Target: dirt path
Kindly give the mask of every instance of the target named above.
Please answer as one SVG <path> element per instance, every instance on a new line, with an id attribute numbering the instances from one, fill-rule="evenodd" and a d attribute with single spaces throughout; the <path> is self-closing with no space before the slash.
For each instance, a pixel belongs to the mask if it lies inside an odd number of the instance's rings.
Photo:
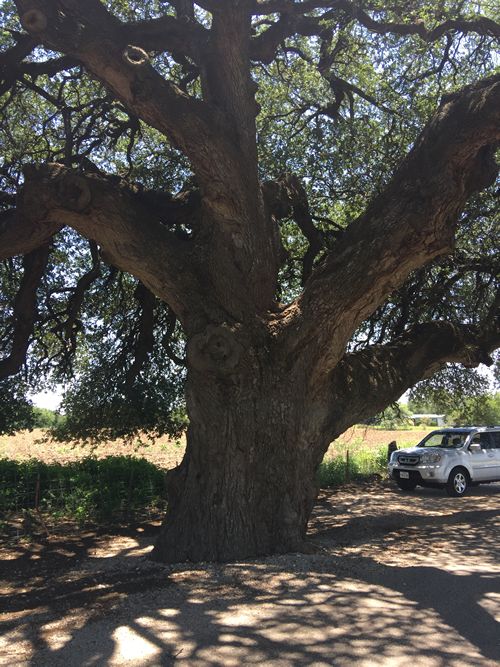
<path id="1" fill-rule="evenodd" d="M 210 666 L 225 665 L 359 665 L 492 666 L 500 664 L 500 484 L 477 488 L 466 499 L 450 499 L 438 490 L 418 490 L 408 496 L 379 483 L 322 495 L 311 523 L 311 541 L 316 551 L 312 554 L 296 554 L 220 566 L 213 565 L 164 567 L 145 560 L 157 526 L 137 526 L 112 537 L 88 532 L 76 538 L 55 538 L 23 548 L 1 550 L 3 598 L 0 619 L 0 665 L 37 667 L 123 665 L 139 666 L 168 665 Z"/>

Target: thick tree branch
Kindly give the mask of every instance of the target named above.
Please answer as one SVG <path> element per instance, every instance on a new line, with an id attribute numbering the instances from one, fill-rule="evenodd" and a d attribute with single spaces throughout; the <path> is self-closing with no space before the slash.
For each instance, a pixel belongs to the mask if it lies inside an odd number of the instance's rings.
<path id="1" fill-rule="evenodd" d="M 37 44 L 35 40 L 29 35 L 23 35 L 19 37 L 17 45 L 6 51 L 0 54 L 0 96 L 12 87 L 16 81 L 21 81 L 26 73 L 33 78 L 43 75 L 53 76 L 58 73 L 81 65 L 76 59 L 66 56 L 58 58 L 52 58 L 45 61 L 24 61 L 25 57 L 30 54 Z"/>
<path id="2" fill-rule="evenodd" d="M 334 368 L 353 332 L 384 300 L 389 293 L 402 284 L 411 271 L 425 264 L 435 257 L 452 251 L 458 216 L 469 196 L 494 181 L 498 170 L 493 158 L 495 147 L 500 140 L 500 76 L 481 82 L 445 99 L 384 191 L 372 201 L 365 214 L 350 225 L 322 264 L 318 266 L 309 280 L 301 298 L 283 313 L 290 330 L 289 354 L 312 345 L 321 350 L 317 372 L 323 373 Z"/>
<path id="3" fill-rule="evenodd" d="M 175 54 L 179 54 L 190 58 L 199 65 L 204 46 L 208 40 L 209 32 L 201 25 L 194 20 L 188 9 L 188 13 L 183 13 L 177 18 L 168 15 L 157 19 L 125 24 L 121 28 L 122 35 L 126 43 L 132 43 L 148 51 L 162 52 L 166 51 Z M 191 9 L 194 7 L 191 2 Z"/>
<path id="4" fill-rule="evenodd" d="M 104 258 L 113 265 L 136 276 L 157 296 L 169 303 L 185 324 L 195 312 L 203 314 L 208 297 L 191 272 L 193 261 L 191 242 L 179 240 L 167 227 L 170 212 L 166 199 L 164 211 L 159 205 L 159 199 L 137 192 L 124 184 L 116 184 L 111 180 L 95 174 L 85 176 L 57 165 L 26 169 L 26 182 L 19 199 L 17 211 L 7 213 L 0 231 L 0 258 L 24 253 L 40 244 L 51 233 L 63 226 L 70 226 L 87 238 L 95 241 L 100 247 Z M 172 215 L 182 215 L 175 200 L 171 208 Z"/>
<path id="5" fill-rule="evenodd" d="M 24 271 L 18 293 L 15 300 L 13 316 L 14 324 L 11 353 L 4 359 L 0 360 L 0 380 L 16 374 L 24 363 L 32 335 L 37 312 L 37 291 L 46 268 L 50 250 L 50 244 L 46 244 L 26 255 L 23 260 L 23 267 Z"/>
<path id="6" fill-rule="evenodd" d="M 30 35 L 20 34 L 16 38 L 16 44 L 4 51 L 0 52 L 0 74 L 3 74 L 4 70 L 17 65 L 28 55 L 30 54 L 37 44 L 37 40 Z"/>
<path id="7" fill-rule="evenodd" d="M 16 76 L 17 70 L 20 64 L 25 57 L 30 54 L 35 47 L 37 43 L 35 39 L 29 35 L 19 35 L 15 45 L 0 53 L 0 96 L 9 90 L 18 77 Z"/>
<path id="8" fill-rule="evenodd" d="M 350 426 L 381 411 L 419 381 L 430 376 L 448 363 L 460 363 L 468 367 L 474 367 L 482 363 L 491 365 L 490 353 L 500 345 L 500 314 L 497 307 L 496 315 L 481 327 L 460 326 L 441 321 L 417 326 L 396 340 L 386 345 L 377 345 L 344 357 L 328 380 L 330 395 L 336 398 L 328 408 L 327 419 L 332 438 L 336 437 Z"/>
<path id="9" fill-rule="evenodd" d="M 23 214 L 22 208 L 17 209 L 11 209 L 4 212 L 0 213 L 0 261 L 7 258 L 26 254 L 38 248 L 45 243 L 56 233 L 60 230 L 62 225 L 54 220 L 46 220 L 42 221 L 35 219 L 29 218 Z"/>
<path id="10" fill-rule="evenodd" d="M 304 285 L 311 274 L 314 262 L 324 245 L 322 232 L 315 226 L 314 219 L 310 211 L 307 194 L 299 178 L 293 174 L 286 174 L 276 181 L 268 181 L 262 184 L 262 188 L 267 206 L 273 215 L 278 219 L 291 216 L 307 240 L 309 245 L 302 261 L 302 285 Z"/>
<path id="11" fill-rule="evenodd" d="M 251 16 L 248 10 L 250 4 L 249 0 L 241 0 L 237 3 L 230 3 L 213 12 L 212 26 L 208 43 L 204 51 L 201 67 L 201 81 L 204 99 L 222 109 L 232 126 L 232 132 L 236 136 L 246 164 L 246 179 L 253 179 L 254 197 L 258 186 L 257 165 L 256 127 L 255 120 L 258 111 L 255 101 L 256 86 L 251 78 L 249 50 L 251 25 Z"/>
<path id="12" fill-rule="evenodd" d="M 262 62 L 267 64 L 273 61 L 279 46 L 284 40 L 295 35 L 310 36 L 321 34 L 325 28 L 320 23 L 320 19 L 316 17 L 301 16 L 290 13 L 284 13 L 278 20 L 272 23 L 270 27 L 263 31 L 251 40 L 251 44 L 250 53 L 252 60 Z"/>

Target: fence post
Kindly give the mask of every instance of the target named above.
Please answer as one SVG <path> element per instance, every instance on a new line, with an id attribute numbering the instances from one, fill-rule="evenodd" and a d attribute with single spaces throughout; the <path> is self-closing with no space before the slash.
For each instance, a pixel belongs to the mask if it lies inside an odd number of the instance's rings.
<path id="1" fill-rule="evenodd" d="M 350 482 L 350 456 L 349 449 L 347 449 L 346 452 L 346 457 L 345 476 L 345 480 L 347 483 Z"/>
<path id="2" fill-rule="evenodd" d="M 37 476 L 35 490 L 35 511 L 37 511 L 37 513 L 39 508 L 40 492 L 40 473 L 38 470 Z"/>
<path id="3" fill-rule="evenodd" d="M 131 511 L 133 485 L 134 470 L 132 466 L 129 461 L 129 479 L 125 511 L 125 515 L 127 519 L 130 517 Z"/>

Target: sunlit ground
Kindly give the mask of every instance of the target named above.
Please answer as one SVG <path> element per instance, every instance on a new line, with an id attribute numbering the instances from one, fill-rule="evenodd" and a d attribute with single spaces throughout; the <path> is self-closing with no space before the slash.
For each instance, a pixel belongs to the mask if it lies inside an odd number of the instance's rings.
<path id="1" fill-rule="evenodd" d="M 420 490 L 408 495 L 380 486 L 352 493 L 347 491 L 322 496 L 311 525 L 312 538 L 318 550 L 314 555 L 297 554 L 223 566 L 210 565 L 165 567 L 150 563 L 144 557 L 152 536 L 141 531 L 112 538 L 82 538 L 82 546 L 49 556 L 60 565 L 50 581 L 42 576 L 48 556 L 40 547 L 23 548 L 9 562 L 5 579 L 10 614 L 0 615 L 0 663 L 6 665 L 69 666 L 132 665 L 385 665 L 465 666 L 500 665 L 500 485 L 473 489 L 467 499 L 449 499 L 441 491 Z M 14 574 L 21 565 L 29 578 L 21 584 Z"/>

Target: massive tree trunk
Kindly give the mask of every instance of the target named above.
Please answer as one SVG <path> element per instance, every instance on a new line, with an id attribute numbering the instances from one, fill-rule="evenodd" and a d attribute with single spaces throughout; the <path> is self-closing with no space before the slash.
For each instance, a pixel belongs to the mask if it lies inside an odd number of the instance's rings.
<path id="1" fill-rule="evenodd" d="M 168 512 L 152 557 L 164 561 L 227 560 L 301 549 L 305 538 L 306 526 L 317 492 L 314 480 L 319 455 L 320 443 L 307 423 L 308 401 L 305 392 L 296 386 L 285 373 L 279 373 L 264 361 L 253 373 L 228 379 L 192 374 L 189 380 L 187 397 L 190 423 L 185 457 L 180 466 L 168 475 Z"/>

